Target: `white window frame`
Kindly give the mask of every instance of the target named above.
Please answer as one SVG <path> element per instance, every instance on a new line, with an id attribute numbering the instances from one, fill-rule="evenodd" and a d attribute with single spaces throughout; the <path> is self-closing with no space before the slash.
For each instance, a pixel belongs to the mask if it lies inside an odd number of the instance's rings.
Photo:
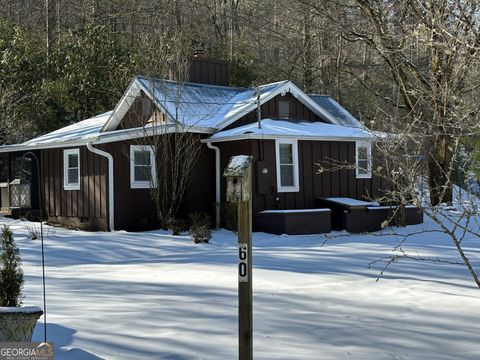
<path id="1" fill-rule="evenodd" d="M 64 190 L 69 190 L 67 191 L 76 190 L 80 190 L 80 184 L 81 180 L 80 176 L 81 172 L 80 173 L 81 168 L 80 157 L 80 152 L 79 148 L 75 148 L 77 149 L 72 149 L 64 150 Z M 78 176 L 78 183 L 69 183 L 68 175 L 69 165 L 69 156 L 72 155 L 77 155 L 78 159 L 78 170 L 77 168 Z"/>
<path id="2" fill-rule="evenodd" d="M 148 145 L 130 145 L 130 171 L 131 189 L 142 189 L 155 188 L 157 185 L 156 171 L 155 152 L 155 147 Z M 151 181 L 135 181 L 135 173 L 134 152 L 136 151 L 149 151 L 150 155 L 151 173 Z"/>
<path id="3" fill-rule="evenodd" d="M 369 179 L 372 177 L 372 161 L 371 146 L 371 142 L 367 141 L 357 141 L 356 144 L 355 162 L 356 168 L 356 178 L 360 178 Z M 359 158 L 359 148 L 363 147 L 367 149 L 367 173 L 359 173 L 359 164 L 358 166 Z"/>
<path id="4" fill-rule="evenodd" d="M 275 149 L 276 147 L 276 163 L 277 185 L 277 192 L 299 192 L 299 169 L 298 146 L 298 140 L 293 140 L 277 139 Z M 280 146 L 282 144 L 288 144 L 292 145 L 292 156 L 294 171 L 293 175 L 294 185 L 292 186 L 283 186 L 281 185 Z"/>

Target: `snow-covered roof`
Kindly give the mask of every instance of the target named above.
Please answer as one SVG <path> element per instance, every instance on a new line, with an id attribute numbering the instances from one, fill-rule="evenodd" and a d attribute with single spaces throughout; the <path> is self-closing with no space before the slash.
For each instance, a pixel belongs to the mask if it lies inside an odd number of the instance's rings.
<path id="1" fill-rule="evenodd" d="M 168 114 L 172 118 L 188 125 L 197 125 L 214 128 L 225 119 L 235 113 L 242 112 L 242 110 L 256 101 L 255 93 L 254 89 L 250 89 L 190 83 L 183 83 L 154 79 L 149 79 L 141 77 L 138 79 L 142 85 L 151 92 L 158 103 Z M 266 96 L 280 86 L 285 82 L 279 82 L 259 87 L 260 96 Z"/>
<path id="2" fill-rule="evenodd" d="M 211 136 L 208 141 L 213 142 L 237 140 L 248 138 L 289 138 L 325 140 L 335 140 L 344 141 L 353 140 L 370 139 L 374 137 L 373 133 L 363 129 L 323 123 L 319 122 L 294 121 L 271 119 L 262 119 L 260 129 L 257 122 L 228 130 L 218 132 Z"/>
<path id="3" fill-rule="evenodd" d="M 51 148 L 55 148 L 87 145 L 89 141 L 96 144 L 120 141 L 158 134 L 163 134 L 175 132 L 179 129 L 173 124 L 160 125 L 163 127 L 160 131 L 153 123 L 143 127 L 128 129 L 123 129 L 106 132 L 101 132 L 101 130 L 110 117 L 112 111 L 99 115 L 79 122 L 27 141 L 23 143 L 0 146 L 0 153 L 9 152 Z M 194 132 L 204 133 L 202 128 L 192 127 L 187 130 Z"/>
<path id="4" fill-rule="evenodd" d="M 256 108 L 258 93 L 260 96 L 261 105 L 280 94 L 290 93 L 317 115 L 326 121 L 335 124 L 340 123 L 329 112 L 320 106 L 294 84 L 287 80 L 263 85 L 256 88 L 241 88 L 192 83 L 186 83 L 143 77 L 135 77 L 115 109 L 102 131 L 110 131 L 115 130 L 134 101 L 142 91 L 150 97 L 157 107 L 164 111 L 172 122 L 178 121 L 188 126 L 195 126 L 214 129 L 220 129 L 224 128 Z"/>
<path id="5" fill-rule="evenodd" d="M 110 116 L 113 111 L 110 111 L 82 121 L 81 121 L 40 136 L 19 144 L 7 145 L 0 146 L 0 152 L 20 151 L 37 148 L 43 148 L 59 146 L 74 146 L 79 143 L 85 143 L 90 139 L 94 139 L 98 137 L 102 128 Z"/>
<path id="6" fill-rule="evenodd" d="M 310 98 L 327 111 L 336 119 L 337 119 L 340 125 L 359 128 L 364 128 L 364 125 L 351 114 L 334 99 L 327 95 L 309 94 Z"/>
<path id="7" fill-rule="evenodd" d="M 260 104 L 264 103 L 279 95 L 291 94 L 324 121 L 331 123 L 292 121 L 263 119 L 261 132 L 255 123 L 226 131 L 221 131 L 212 136 L 208 141 L 226 141 L 226 139 L 261 136 L 322 139 L 357 139 L 374 137 L 366 128 L 331 97 L 318 95 L 307 95 L 288 80 L 263 85 L 256 88 L 244 88 L 180 82 L 142 77 L 135 77 L 132 81 L 114 110 L 68 126 L 38 137 L 20 144 L 0 146 L 0 152 L 18 151 L 41 148 L 74 146 L 85 145 L 89 140 L 98 143 L 124 140 L 146 135 L 142 128 L 122 129 L 117 130 L 121 121 L 139 94 L 143 91 L 167 117 L 166 131 L 171 132 L 176 129 L 167 129 L 177 122 L 183 123 L 185 131 L 212 134 L 227 127 L 235 121 L 256 109 L 259 95 Z"/>
<path id="8" fill-rule="evenodd" d="M 245 155 L 238 155 L 231 157 L 231 158 L 225 170 L 223 176 L 225 177 L 229 176 L 230 177 L 235 177 L 242 176 L 242 175 L 245 170 L 249 165 L 251 163 L 252 157 L 253 156 Z"/>
<path id="9" fill-rule="evenodd" d="M 59 142 L 78 140 L 83 140 L 97 137 L 99 134 L 101 129 L 111 115 L 112 111 L 110 111 L 91 118 L 78 122 L 52 132 L 27 141 L 22 144 L 26 146 L 41 145 L 46 143 Z"/>

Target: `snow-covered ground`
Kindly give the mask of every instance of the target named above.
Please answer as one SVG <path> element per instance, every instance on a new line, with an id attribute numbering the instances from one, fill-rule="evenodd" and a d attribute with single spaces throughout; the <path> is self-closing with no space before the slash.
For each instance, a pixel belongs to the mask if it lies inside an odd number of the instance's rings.
<path id="1" fill-rule="evenodd" d="M 254 233 L 254 352 L 257 359 L 480 359 L 480 293 L 463 266 L 407 260 L 393 265 L 378 283 L 376 279 L 384 263 L 376 263 L 369 269 L 370 262 L 392 254 L 392 248 L 398 239 L 385 230 L 382 235 L 349 235 L 345 233 L 311 236 L 278 236 Z M 216 231 L 210 244 L 196 245 L 186 237 L 172 237 L 160 232 L 132 233 L 91 233 L 47 227 L 46 256 L 48 323 L 48 340 L 55 343 L 58 359 L 237 359 L 237 312 L 236 235 L 225 230 Z M 40 241 L 27 238 L 25 223 L 0 218 L 0 223 L 10 223 L 22 253 L 25 274 L 24 305 L 41 305 Z M 409 237 L 405 250 L 415 255 L 434 257 L 456 262 L 460 260 L 448 238 L 435 232 Z M 476 267 L 480 267 L 480 246 L 467 239 L 462 244 Z M 427 218 L 425 223 L 402 230 L 412 232 L 436 226 Z M 42 326 L 37 326 L 33 340 L 42 340 Z"/>

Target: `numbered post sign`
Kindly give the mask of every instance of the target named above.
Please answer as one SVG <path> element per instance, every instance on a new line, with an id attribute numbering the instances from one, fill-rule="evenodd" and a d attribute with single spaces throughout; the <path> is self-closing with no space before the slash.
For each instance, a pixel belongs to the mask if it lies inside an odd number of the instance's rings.
<path id="1" fill-rule="evenodd" d="M 238 266 L 238 270 L 239 282 L 248 282 L 248 248 L 247 243 L 239 243 L 238 246 L 239 254 L 238 252 L 239 259 Z"/>

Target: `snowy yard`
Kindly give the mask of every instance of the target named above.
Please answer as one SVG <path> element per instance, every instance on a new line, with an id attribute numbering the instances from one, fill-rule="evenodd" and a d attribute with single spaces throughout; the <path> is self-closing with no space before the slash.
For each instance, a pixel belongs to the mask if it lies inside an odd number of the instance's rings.
<path id="1" fill-rule="evenodd" d="M 323 246 L 326 236 L 278 236 L 256 233 L 254 237 L 254 350 L 257 359 L 480 359 L 480 293 L 463 266 L 412 261 L 394 264 L 380 281 L 376 281 L 383 262 L 368 268 L 370 262 L 391 254 L 396 240 L 394 236 L 348 235 L 336 232 Z M 160 232 L 132 233 L 90 233 L 55 228 L 46 239 L 48 340 L 55 342 L 58 359 L 237 359 L 237 311 L 236 234 L 223 230 L 217 231 L 209 244 L 195 245 L 188 238 L 167 236 Z M 0 218 L 11 225 L 22 253 L 25 274 L 24 305 L 41 305 L 40 241 L 27 239 L 24 223 Z M 426 234 L 410 238 L 406 248 L 413 253 L 453 261 L 460 260 L 448 238 Z M 465 240 L 463 245 L 476 266 L 480 267 L 480 247 Z M 409 227 L 409 232 L 434 226 L 427 218 L 425 224 Z M 33 340 L 42 340 L 42 327 L 38 325 Z"/>

